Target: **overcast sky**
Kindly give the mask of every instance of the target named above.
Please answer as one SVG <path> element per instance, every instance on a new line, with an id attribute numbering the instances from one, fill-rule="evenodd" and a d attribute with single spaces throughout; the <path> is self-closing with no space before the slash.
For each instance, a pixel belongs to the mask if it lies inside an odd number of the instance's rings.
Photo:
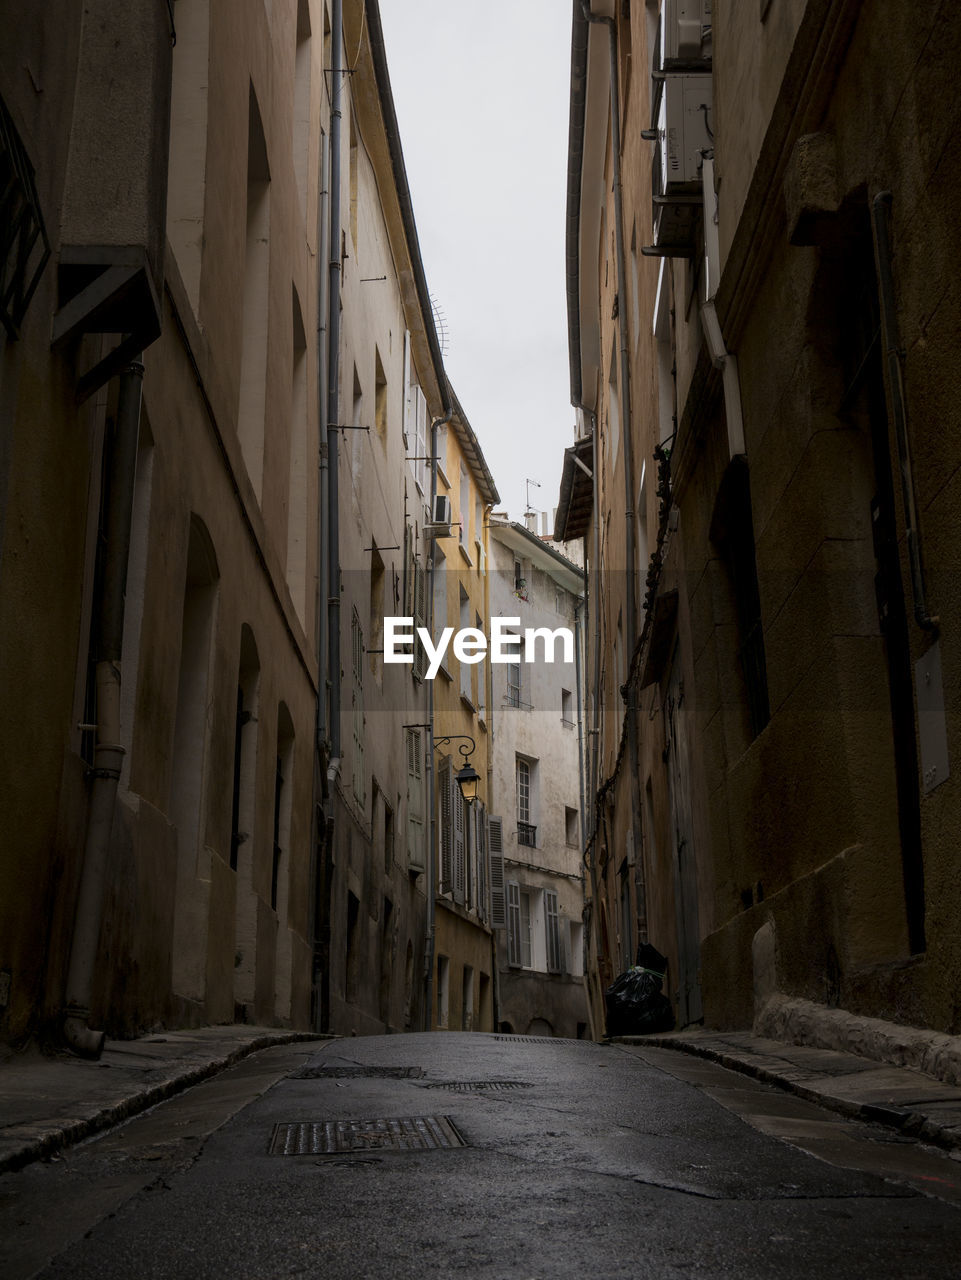
<path id="1" fill-rule="evenodd" d="M 557 502 L 563 449 L 573 441 L 574 412 L 569 403 L 564 246 L 571 14 L 570 3 L 553 0 L 379 0 L 390 75 L 428 287 L 447 320 L 448 339 L 445 360 L 449 378 L 481 445 L 505 507 L 516 520 L 524 514 L 527 477 L 541 485 L 530 489 L 532 508 L 552 512 Z"/>

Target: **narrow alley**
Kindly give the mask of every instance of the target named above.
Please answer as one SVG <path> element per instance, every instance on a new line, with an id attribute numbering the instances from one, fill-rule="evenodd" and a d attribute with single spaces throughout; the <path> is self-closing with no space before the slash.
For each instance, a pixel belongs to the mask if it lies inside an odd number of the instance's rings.
<path id="1" fill-rule="evenodd" d="M 955 1160 L 879 1126 L 843 1118 L 784 1091 L 670 1049 L 519 1036 L 432 1033 L 293 1044 L 268 1048 L 107 1134 L 5 1177 L 0 1192 L 0 1257 L 5 1278 L 273 1280 L 291 1275 L 340 1280 L 459 1275 L 496 1278 L 738 1276 L 745 1280 L 836 1276 L 933 1280 L 956 1276 L 961 1234 L 961 1168 Z"/>

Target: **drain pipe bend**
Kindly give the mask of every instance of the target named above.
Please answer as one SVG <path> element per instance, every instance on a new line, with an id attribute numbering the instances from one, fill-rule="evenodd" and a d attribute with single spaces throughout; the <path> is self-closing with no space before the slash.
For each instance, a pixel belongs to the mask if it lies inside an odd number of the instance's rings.
<path id="1" fill-rule="evenodd" d="M 89 1026 L 91 998 L 102 914 L 104 887 L 117 790 L 125 753 L 121 740 L 120 700 L 122 647 L 126 580 L 137 456 L 144 367 L 138 356 L 120 375 L 117 417 L 107 467 L 107 486 L 102 503 L 104 530 L 104 550 L 97 602 L 97 644 L 96 685 L 97 733 L 80 882 L 68 968 L 62 1029 L 67 1045 L 79 1055 L 100 1058 L 106 1034 Z"/>

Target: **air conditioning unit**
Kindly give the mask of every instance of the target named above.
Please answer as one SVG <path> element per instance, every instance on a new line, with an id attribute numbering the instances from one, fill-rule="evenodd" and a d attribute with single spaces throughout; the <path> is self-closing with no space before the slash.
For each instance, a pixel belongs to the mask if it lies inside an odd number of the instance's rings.
<path id="1" fill-rule="evenodd" d="M 668 72 L 686 69 L 696 70 L 710 66 L 712 54 L 712 0 L 662 0 L 658 38 L 660 60 L 655 62 L 655 69 Z"/>
<path id="2" fill-rule="evenodd" d="M 703 153 L 712 149 L 711 122 L 711 74 L 670 74 L 664 78 L 659 107 L 652 172 L 654 250 L 669 256 L 687 256 L 694 248 L 695 227 L 703 204 L 702 185 Z"/>
<path id="3" fill-rule="evenodd" d="M 452 517 L 451 503 L 449 496 L 444 494 L 436 494 L 433 501 L 433 507 L 430 513 L 431 517 L 424 530 L 425 536 L 437 538 L 450 536 Z"/>

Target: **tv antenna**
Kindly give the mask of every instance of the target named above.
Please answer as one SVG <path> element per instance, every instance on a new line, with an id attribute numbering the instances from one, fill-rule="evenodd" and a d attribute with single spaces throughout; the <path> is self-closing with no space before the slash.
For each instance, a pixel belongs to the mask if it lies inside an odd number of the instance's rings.
<path id="1" fill-rule="evenodd" d="M 446 316 L 440 304 L 434 295 L 430 295 L 431 308 L 434 323 L 442 356 L 447 356 L 449 347 L 449 331 Z"/>
<path id="2" fill-rule="evenodd" d="M 533 484 L 534 487 L 541 487 L 540 483 L 530 478 L 525 478 L 526 490 L 526 505 L 525 516 L 535 514 L 531 506 L 530 497 L 530 488 Z"/>

